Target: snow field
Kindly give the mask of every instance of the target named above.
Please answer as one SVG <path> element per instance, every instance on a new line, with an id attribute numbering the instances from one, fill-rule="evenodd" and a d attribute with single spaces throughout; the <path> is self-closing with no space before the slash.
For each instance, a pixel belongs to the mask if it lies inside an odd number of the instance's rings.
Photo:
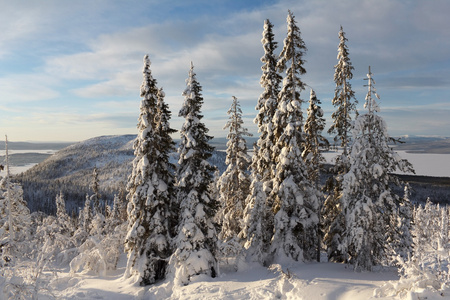
<path id="1" fill-rule="evenodd" d="M 124 280 L 122 276 L 125 268 L 126 256 L 122 255 L 117 271 L 111 272 L 106 276 L 98 276 L 87 273 L 75 274 L 70 274 L 68 269 L 61 270 L 49 285 L 57 299 L 77 300 L 82 299 L 103 299 L 114 300 L 131 299 L 154 300 L 165 299 L 172 300 L 181 299 L 185 300 L 216 299 L 248 299 L 261 300 L 265 299 L 308 300 L 328 300 L 391 299 L 401 299 L 394 296 L 383 297 L 376 294 L 377 289 L 391 281 L 395 283 L 398 279 L 395 269 L 384 269 L 379 271 L 358 273 L 344 264 L 326 263 L 298 263 L 280 266 L 276 265 L 268 269 L 256 263 L 243 266 L 236 272 L 232 270 L 223 270 L 219 277 L 214 278 L 204 275 L 195 276 L 189 285 L 176 285 L 169 279 L 151 286 L 143 287 L 130 283 L 133 279 Z"/>

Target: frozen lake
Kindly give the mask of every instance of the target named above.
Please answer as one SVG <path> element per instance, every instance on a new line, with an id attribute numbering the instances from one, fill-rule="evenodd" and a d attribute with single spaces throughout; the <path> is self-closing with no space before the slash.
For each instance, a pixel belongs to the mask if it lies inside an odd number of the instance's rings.
<path id="1" fill-rule="evenodd" d="M 396 151 L 403 159 L 407 159 L 411 163 L 412 163 L 417 175 L 431 176 L 440 177 L 450 177 L 450 154 L 440 154 L 418 153 L 408 153 L 404 151 Z M 323 154 L 328 162 L 332 162 L 332 160 L 337 154 L 337 152 L 331 151 Z M 399 174 L 403 174 L 402 172 L 398 172 Z"/>
<path id="2" fill-rule="evenodd" d="M 8 150 L 10 162 L 10 173 L 14 175 L 14 174 L 18 174 L 27 170 L 42 161 L 49 156 L 57 152 L 59 150 L 32 150 L 26 149 L 28 150 Z M 3 151 L 0 156 L 0 164 L 6 165 L 6 161 L 5 156 Z M 6 168 L 0 172 L 0 175 L 3 176 L 6 174 Z"/>

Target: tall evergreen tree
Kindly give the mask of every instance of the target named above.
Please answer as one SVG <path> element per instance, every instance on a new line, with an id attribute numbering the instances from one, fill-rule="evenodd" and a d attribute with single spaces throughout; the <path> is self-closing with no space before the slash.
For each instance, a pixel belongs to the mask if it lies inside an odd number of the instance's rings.
<path id="1" fill-rule="evenodd" d="M 253 157 L 252 170 L 261 176 L 263 181 L 267 181 L 272 179 L 275 172 L 275 167 L 274 156 L 272 152 L 275 141 L 273 118 L 277 109 L 278 97 L 282 80 L 281 76 L 277 71 L 277 59 L 274 53 L 277 47 L 277 42 L 274 41 L 273 24 L 267 19 L 264 23 L 264 30 L 262 34 L 263 37 L 261 41 L 264 51 L 264 55 L 260 58 L 263 64 L 261 68 L 262 72 L 260 80 L 260 84 L 264 91 L 260 96 L 256 108 L 258 112 L 254 121 L 258 127 L 258 131 L 260 135 L 257 144 L 256 151 Z"/>
<path id="2" fill-rule="evenodd" d="M 286 75 L 284 79 L 282 88 L 278 95 L 278 108 L 273 118 L 275 139 L 277 143 L 291 119 L 294 121 L 293 125 L 298 132 L 302 132 L 303 118 L 301 106 L 304 101 L 300 97 L 300 92 L 305 89 L 305 85 L 300 77 L 306 73 L 304 66 L 305 61 L 303 57 L 307 49 L 303 40 L 301 37 L 301 33 L 294 16 L 292 12 L 288 10 L 287 23 L 287 35 L 284 41 L 284 46 L 279 56 L 277 64 L 277 68 L 280 73 L 284 71 Z M 276 146 L 274 148 L 274 154 L 276 158 L 280 154 L 281 148 Z M 301 143 L 303 139 L 299 139 L 297 142 Z M 285 116 L 289 112 L 289 119 Z"/>
<path id="3" fill-rule="evenodd" d="M 311 88 L 309 106 L 307 110 L 307 118 L 305 124 L 305 136 L 304 149 L 302 155 L 308 169 L 308 174 L 309 180 L 317 186 L 319 180 L 321 167 L 325 160 L 320 149 L 327 150 L 329 146 L 329 141 L 321 134 L 325 127 L 325 119 L 323 116 L 323 111 L 321 107 L 321 101 L 317 97 L 314 91 Z"/>
<path id="4" fill-rule="evenodd" d="M 333 141 L 343 149 L 341 154 L 336 157 L 334 169 L 334 176 L 327 181 L 326 189 L 329 193 L 324 205 L 323 211 L 324 219 L 324 232 L 325 230 L 324 242 L 327 246 L 328 260 L 342 262 L 344 259 L 343 253 L 338 249 L 342 239 L 342 233 L 345 227 L 345 219 L 343 215 L 341 199 L 342 195 L 342 183 L 343 177 L 349 170 L 350 166 L 348 149 L 351 141 L 352 115 L 357 115 L 355 94 L 351 87 L 350 81 L 353 77 L 352 71 L 355 70 L 350 60 L 347 39 L 341 25 L 339 33 L 338 59 L 338 63 L 334 66 L 335 70 L 334 79 L 336 86 L 332 104 L 336 107 L 336 111 L 332 113 L 333 123 L 327 132 L 330 134 L 336 134 Z"/>
<path id="5" fill-rule="evenodd" d="M 140 113 L 137 127 L 139 132 L 133 146 L 135 157 L 133 161 L 133 170 L 128 180 L 127 190 L 128 210 L 128 232 L 125 239 L 125 248 L 128 253 L 128 260 L 125 276 L 139 275 L 139 284 L 144 285 L 151 284 L 165 277 L 167 261 L 171 253 L 168 219 L 170 202 L 169 187 L 171 183 L 168 174 L 168 165 L 164 164 L 160 137 L 157 129 L 161 116 L 158 112 L 158 92 L 162 96 L 157 87 L 150 68 L 151 63 L 147 54 L 144 58 L 143 81 L 140 91 L 141 98 Z"/>
<path id="6" fill-rule="evenodd" d="M 29 249 L 29 245 L 28 241 L 31 231 L 31 220 L 30 211 L 27 206 L 26 202 L 23 198 L 23 190 L 20 184 L 12 182 L 10 175 L 8 147 L 8 140 L 6 135 L 5 143 L 6 169 L 6 175 L 4 178 L 0 178 L 0 253 L 4 261 L 17 256 L 23 256 Z"/>
<path id="7" fill-rule="evenodd" d="M 186 118 L 181 130 L 181 139 L 178 151 L 179 155 L 179 166 L 177 172 L 177 203 L 179 207 L 179 220 L 177 230 L 177 235 L 174 239 L 175 251 L 170 260 L 171 270 L 177 282 L 188 284 L 192 276 L 200 274 L 206 274 L 212 277 L 216 276 L 218 271 L 216 258 L 217 246 L 217 237 L 213 220 L 217 207 L 216 200 L 211 198 L 208 190 L 212 180 L 214 169 L 206 160 L 212 155 L 213 148 L 208 142 L 212 139 L 204 123 L 202 123 L 201 107 L 203 103 L 202 88 L 197 80 L 192 62 L 186 84 L 186 88 L 182 94 L 185 98 L 178 116 Z"/>
<path id="8" fill-rule="evenodd" d="M 401 202 L 399 203 L 398 212 L 398 217 L 396 221 L 396 230 L 400 238 L 396 240 L 392 240 L 391 242 L 393 253 L 400 256 L 404 260 L 408 259 L 411 255 L 413 250 L 413 238 L 412 234 L 413 220 L 413 206 L 410 201 L 410 187 L 407 183 L 404 188 L 404 195 Z"/>
<path id="9" fill-rule="evenodd" d="M 171 112 L 169 109 L 168 104 L 164 101 L 165 94 L 162 88 L 159 88 L 157 95 L 157 114 L 155 118 L 156 125 L 155 134 L 157 141 L 155 145 L 157 149 L 158 158 L 156 162 L 156 167 L 159 171 L 160 177 L 167 187 L 159 193 L 159 198 L 163 200 L 164 202 L 169 203 L 169 210 L 167 216 L 169 223 L 169 232 L 172 237 L 175 236 L 174 228 L 177 223 L 177 207 L 175 203 L 175 184 L 174 173 L 176 168 L 174 164 L 170 163 L 169 158 L 170 153 L 176 151 L 175 147 L 175 143 L 170 135 L 178 131 L 170 127 Z"/>
<path id="10" fill-rule="evenodd" d="M 301 37 L 299 28 L 296 24 L 293 14 L 289 11 L 287 22 L 288 31 L 278 63 L 279 72 L 286 70 L 286 76 L 283 82 L 283 86 L 278 96 L 278 108 L 273 118 L 276 142 L 273 148 L 277 163 L 273 183 L 273 188 L 270 196 L 273 200 L 274 224 L 274 232 L 271 244 L 271 253 L 275 260 L 282 260 L 286 258 L 296 260 L 310 259 L 316 255 L 318 217 L 317 213 L 318 201 L 315 190 L 308 178 L 306 166 L 302 158 L 302 148 L 304 137 L 302 132 L 303 124 L 301 105 L 303 101 L 300 97 L 300 92 L 305 86 L 299 75 L 305 74 L 303 55 L 307 49 Z"/>
<path id="11" fill-rule="evenodd" d="M 352 114 L 357 115 L 356 104 L 358 103 L 355 97 L 355 94 L 351 86 L 350 81 L 353 77 L 352 72 L 354 69 L 349 57 L 349 50 L 346 44 L 348 40 L 345 36 L 342 26 L 341 27 L 339 33 L 340 40 L 338 48 L 338 63 L 334 66 L 335 70 L 334 79 L 336 86 L 334 96 L 331 103 L 336 107 L 336 111 L 332 114 L 333 122 L 327 133 L 331 134 L 337 134 L 334 138 L 335 143 L 337 143 L 343 148 L 343 152 L 346 156 L 351 140 Z"/>
<path id="12" fill-rule="evenodd" d="M 94 209 L 94 215 L 100 214 L 102 213 L 102 209 L 100 201 L 101 197 L 100 193 L 99 192 L 99 186 L 98 171 L 96 167 L 93 170 L 93 176 L 92 180 L 91 187 L 93 193 L 91 196 L 91 201 L 93 205 Z"/>
<path id="13" fill-rule="evenodd" d="M 241 237 L 246 239 L 245 247 L 247 248 L 249 255 L 258 261 L 264 264 L 265 259 L 273 232 L 273 221 L 272 202 L 268 196 L 272 187 L 272 180 L 275 173 L 276 164 L 273 149 L 276 140 L 274 133 L 273 118 L 277 109 L 278 95 L 282 78 L 277 72 L 277 59 L 274 53 L 277 47 L 277 42 L 274 41 L 273 26 L 271 22 L 267 19 L 264 23 L 263 37 L 261 41 L 264 51 L 264 55 L 260 58 L 263 64 L 261 68 L 262 72 L 260 82 L 261 86 L 264 90 L 260 96 L 256 108 L 258 112 L 254 121 L 258 127 L 259 138 L 254 148 L 254 154 L 252 158 L 251 171 L 251 180 L 250 193 L 246 200 L 246 206 L 244 210 L 244 221 L 243 230 L 240 234 Z"/>
<path id="14" fill-rule="evenodd" d="M 28 250 L 29 244 L 28 240 L 31 233 L 31 219 L 30 212 L 23 197 L 22 185 L 11 181 L 9 174 L 0 180 L 0 251 L 2 256 L 6 256 L 10 259 L 17 256 L 24 256 Z"/>
<path id="15" fill-rule="evenodd" d="M 311 88 L 309 106 L 307 110 L 307 118 L 305 124 L 305 137 L 304 148 L 302 156 L 307 168 L 308 178 L 315 187 L 315 191 L 319 202 L 319 207 L 317 212 L 319 219 L 317 246 L 317 261 L 320 262 L 321 242 L 321 226 L 322 222 L 321 217 L 321 209 L 323 205 L 323 194 L 319 189 L 320 170 L 325 160 L 321 152 L 321 149 L 325 150 L 329 148 L 329 141 L 321 134 L 325 127 L 325 119 L 323 116 L 323 111 L 320 105 L 321 103 L 314 92 Z"/>
<path id="16" fill-rule="evenodd" d="M 91 205 L 90 198 L 88 194 L 86 194 L 86 196 L 84 206 L 82 210 L 80 210 L 79 217 L 79 229 L 86 233 L 86 234 L 90 231 L 90 227 L 92 222 L 93 216 Z"/>
<path id="17" fill-rule="evenodd" d="M 224 240 L 228 240 L 236 237 L 242 229 L 241 223 L 243 218 L 243 213 L 245 205 L 245 200 L 249 192 L 250 181 L 248 169 L 251 159 L 247 152 L 247 146 L 245 136 L 252 136 L 247 129 L 243 127 L 242 112 L 240 105 L 236 97 L 233 96 L 233 101 L 231 106 L 227 113 L 230 115 L 229 120 L 223 129 L 229 129 L 227 147 L 227 154 L 226 159 L 227 169 L 221 176 L 219 180 L 219 185 L 221 208 L 218 213 L 222 223 L 222 228 L 218 238 Z"/>
<path id="18" fill-rule="evenodd" d="M 391 190 L 391 184 L 400 185 L 399 178 L 391 173 L 398 170 L 405 172 L 413 172 L 412 165 L 407 161 L 401 158 L 389 145 L 391 139 L 388 134 L 386 125 L 383 119 L 375 113 L 379 111 L 379 107 L 373 96 L 379 98 L 375 91 L 373 78 L 369 66 L 368 81 L 368 92 L 365 105 L 368 112 L 357 117 L 353 131 L 353 142 L 350 154 L 351 167 L 348 173 L 344 175 L 342 202 L 346 225 L 343 242 L 341 248 L 347 256 L 347 260 L 357 269 L 371 269 L 373 265 L 381 264 L 387 260 L 389 242 L 401 239 L 393 225 L 398 217 L 398 207 L 402 199 Z"/>

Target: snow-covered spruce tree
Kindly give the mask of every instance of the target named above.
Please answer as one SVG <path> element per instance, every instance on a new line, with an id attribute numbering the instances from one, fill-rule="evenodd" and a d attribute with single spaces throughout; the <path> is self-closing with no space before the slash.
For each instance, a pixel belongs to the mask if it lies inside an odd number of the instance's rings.
<path id="1" fill-rule="evenodd" d="M 405 172 L 413 172 L 412 165 L 406 160 L 402 159 L 389 145 L 391 139 L 387 131 L 387 127 L 383 119 L 375 113 L 380 110 L 373 96 L 378 97 L 375 90 L 371 72 L 369 66 L 368 81 L 368 92 L 365 105 L 368 112 L 357 117 L 353 130 L 353 142 L 350 153 L 350 171 L 344 175 L 342 202 L 346 226 L 341 248 L 347 259 L 357 269 L 371 270 L 372 266 L 384 263 L 388 260 L 390 242 L 400 239 L 398 232 L 394 227 L 395 221 L 398 217 L 398 206 L 403 200 L 391 190 L 391 184 L 400 185 L 399 179 L 391 173 L 397 170 Z"/>
<path id="2" fill-rule="evenodd" d="M 309 180 L 317 186 L 319 180 L 321 167 L 325 160 L 321 152 L 328 149 L 329 143 L 327 139 L 321 134 L 325 127 L 325 119 L 323 116 L 323 111 L 321 107 L 321 101 L 317 97 L 314 91 L 311 88 L 309 106 L 307 110 L 307 117 L 304 128 L 305 132 L 305 136 L 304 147 L 302 155 L 307 167 Z"/>
<path id="3" fill-rule="evenodd" d="M 78 253 L 77 247 L 82 244 L 77 242 L 80 237 L 80 229 L 77 229 L 76 226 L 71 218 L 67 213 L 65 207 L 65 200 L 61 191 L 55 198 L 57 211 L 56 212 L 56 217 L 51 215 L 46 217 L 40 222 L 36 228 L 36 231 L 33 237 L 33 241 L 35 245 L 34 255 L 37 259 L 52 260 L 58 263 L 69 263 Z M 86 232 L 83 236 L 84 240 L 87 236 Z"/>
<path id="4" fill-rule="evenodd" d="M 402 200 L 399 204 L 398 211 L 398 216 L 396 224 L 397 228 L 396 229 L 400 237 L 401 238 L 395 241 L 391 241 L 394 255 L 399 256 L 404 260 L 411 256 L 413 249 L 413 237 L 411 232 L 413 224 L 413 209 L 412 205 L 410 201 L 410 187 L 407 183 L 404 188 L 404 195 Z"/>
<path id="5" fill-rule="evenodd" d="M 17 256 L 21 257 L 29 251 L 29 244 L 31 219 L 30 212 L 23 198 L 23 192 L 22 187 L 19 183 L 12 182 L 8 173 L 0 182 L 0 236 L 0 250 L 2 256 L 7 256 L 11 259 Z M 5 261 L 4 257 L 1 261 Z"/>
<path id="6" fill-rule="evenodd" d="M 270 253 L 275 261 L 281 261 L 285 259 L 302 260 L 310 260 L 316 256 L 318 214 L 317 216 L 318 204 L 317 194 L 313 185 L 309 180 L 306 166 L 302 158 L 302 146 L 304 142 L 303 129 L 303 120 L 301 106 L 303 101 L 300 97 L 300 91 L 304 89 L 304 84 L 299 76 L 307 72 L 303 66 L 303 58 L 306 48 L 300 34 L 299 28 L 296 24 L 293 14 L 289 11 L 287 19 L 288 33 L 278 63 L 278 69 L 282 71 L 286 70 L 286 76 L 283 82 L 283 86 L 278 96 L 278 108 L 273 119 L 276 142 L 273 149 L 277 164 L 273 181 L 273 189 L 270 196 L 273 200 L 274 224 L 274 230 Z"/>
<path id="7" fill-rule="evenodd" d="M 261 42 L 264 49 L 264 54 L 261 58 L 262 66 L 262 73 L 260 81 L 261 86 L 264 90 L 260 96 L 256 108 L 258 112 L 254 122 L 258 127 L 259 138 L 254 149 L 254 154 L 252 158 L 251 171 L 251 180 L 250 193 L 246 200 L 246 206 L 244 210 L 244 224 L 240 237 L 246 240 L 245 247 L 248 251 L 249 259 L 258 261 L 264 264 L 273 233 L 273 220 L 272 203 L 268 195 L 272 188 L 272 180 L 275 173 L 275 157 L 272 153 L 275 140 L 273 121 L 273 117 L 277 108 L 277 99 L 282 78 L 278 73 L 276 67 L 277 59 L 274 53 L 277 47 L 277 42 L 274 41 L 273 26 L 271 22 L 267 19 L 264 23 L 264 29 Z"/>
<path id="8" fill-rule="evenodd" d="M 94 216 L 95 216 L 102 213 L 102 209 L 100 201 L 101 197 L 100 193 L 99 192 L 99 186 L 98 171 L 96 167 L 93 170 L 92 178 L 92 182 L 90 188 L 91 188 L 93 193 L 91 196 L 91 202 L 93 206 Z"/>
<path id="9" fill-rule="evenodd" d="M 77 231 L 83 231 L 85 234 L 82 235 L 86 235 L 88 234 L 90 230 L 93 217 L 91 202 L 89 195 L 87 193 L 85 200 L 84 206 L 82 210 L 81 209 L 79 213 L 78 222 L 79 226 Z"/>
<path id="10" fill-rule="evenodd" d="M 218 271 L 216 259 L 217 245 L 217 237 L 213 219 L 217 209 L 216 199 L 211 199 L 208 188 L 212 181 L 214 169 L 206 160 L 212 155 L 213 148 L 208 142 L 212 137 L 207 135 L 208 130 L 202 121 L 201 108 L 203 100 L 201 93 L 202 87 L 197 80 L 192 62 L 186 84 L 186 88 L 182 94 L 185 98 L 179 116 L 184 117 L 185 121 L 180 132 L 181 136 L 178 152 L 180 156 L 176 179 L 177 179 L 177 202 L 179 206 L 179 218 L 176 237 L 174 239 L 174 252 L 170 260 L 170 268 L 172 275 L 177 283 L 188 284 L 192 276 L 203 274 L 215 277 Z"/>
<path id="11" fill-rule="evenodd" d="M 73 221 L 72 221 L 70 216 L 67 213 L 65 206 L 65 201 L 63 193 L 60 191 L 59 195 L 56 196 L 56 216 L 58 224 L 60 225 L 63 232 L 67 233 L 71 236 L 73 235 L 76 229 L 73 225 Z"/>
<path id="12" fill-rule="evenodd" d="M 247 146 L 245 136 L 252 136 L 247 129 L 243 127 L 242 112 L 240 105 L 236 97 L 233 96 L 233 101 L 231 106 L 227 113 L 231 117 L 223 129 L 229 129 L 226 155 L 227 170 L 220 176 L 219 185 L 221 208 L 218 213 L 220 219 L 222 223 L 221 231 L 218 238 L 225 241 L 235 238 L 242 229 L 241 223 L 243 218 L 243 212 L 245 205 L 245 200 L 249 192 L 250 182 L 248 171 L 251 159 L 247 152 Z"/>
<path id="13" fill-rule="evenodd" d="M 340 42 L 338 48 L 338 63 L 334 66 L 335 70 L 334 79 L 336 86 L 334 96 L 331 103 L 336 107 L 336 111 L 332 114 L 333 122 L 327 133 L 331 134 L 337 134 L 334 138 L 335 143 L 343 148 L 343 153 L 347 155 L 351 140 L 352 116 L 353 114 L 357 115 L 356 104 L 358 103 L 349 81 L 353 78 L 352 72 L 354 69 L 350 60 L 348 47 L 346 44 L 348 40 L 345 36 L 342 26 L 341 27 L 339 33 Z"/>
<path id="14" fill-rule="evenodd" d="M 272 179 L 275 172 L 275 167 L 274 156 L 272 152 L 275 141 L 273 118 L 277 109 L 278 97 L 282 80 L 281 76 L 277 71 L 277 59 L 274 53 L 277 47 L 277 42 L 274 41 L 273 26 L 271 22 L 267 19 L 264 23 L 264 29 L 261 42 L 264 49 L 264 55 L 260 58 L 263 64 L 261 68 L 262 72 L 260 80 L 260 84 L 264 91 L 260 96 L 256 108 L 258 111 L 256 118 L 254 120 L 258 127 L 258 133 L 260 134 L 252 161 L 252 170 L 261 176 L 261 178 L 264 182 Z"/>
<path id="15" fill-rule="evenodd" d="M 321 220 L 321 214 L 320 212 L 323 205 L 323 194 L 319 189 L 319 185 L 320 171 L 325 160 L 321 152 L 321 151 L 329 149 L 329 141 L 321 134 L 325 127 L 325 119 L 323 116 L 323 111 L 320 105 L 321 103 L 312 88 L 310 94 L 309 106 L 307 110 L 307 117 L 304 128 L 305 132 L 305 141 L 302 156 L 307 168 L 309 181 L 315 186 L 315 189 L 319 203 L 318 215 L 319 219 L 317 246 L 317 259 L 320 263 L 321 237 L 321 232 L 320 227 L 322 223 Z"/>
<path id="16" fill-rule="evenodd" d="M 280 73 L 285 72 L 286 76 L 283 80 L 282 88 L 278 95 L 278 104 L 277 109 L 273 117 L 273 122 L 275 139 L 275 143 L 278 142 L 281 136 L 284 132 L 288 124 L 292 120 L 296 130 L 301 133 L 303 124 L 303 118 L 301 106 L 304 101 L 300 97 L 300 92 L 305 89 L 305 85 L 301 79 L 300 76 L 306 73 L 304 66 L 304 56 L 307 49 L 301 35 L 300 29 L 296 23 L 295 18 L 291 11 L 288 11 L 287 22 L 287 35 L 284 41 L 284 46 L 279 56 L 277 64 L 277 68 Z M 273 148 L 275 158 L 278 157 L 282 149 L 276 145 Z M 299 139 L 298 141 L 300 149 L 303 139 Z"/>
<path id="17" fill-rule="evenodd" d="M 169 204 L 169 209 L 166 218 L 168 218 L 169 234 L 172 238 L 176 235 L 175 231 L 178 215 L 177 216 L 178 210 L 175 200 L 175 184 L 174 173 L 176 169 L 175 165 L 169 162 L 169 153 L 176 151 L 175 147 L 175 143 L 170 135 L 178 131 L 170 127 L 171 112 L 167 104 L 164 99 L 165 98 L 165 94 L 162 88 L 159 88 L 157 96 L 157 115 L 155 120 L 156 122 L 156 135 L 157 141 L 155 146 L 158 152 L 158 160 L 156 161 L 157 167 L 160 171 L 160 175 L 162 179 L 166 184 L 166 191 L 160 193 L 159 197 Z"/>
<path id="18" fill-rule="evenodd" d="M 158 91 L 157 84 L 151 73 L 149 56 L 144 56 L 143 81 L 140 91 L 142 97 L 138 122 L 138 135 L 133 145 L 135 157 L 133 161 L 133 170 L 128 179 L 127 190 L 128 210 L 128 232 L 125 239 L 125 249 L 128 254 L 128 259 L 125 277 L 136 275 L 140 278 L 138 280 L 141 285 L 148 285 L 165 278 L 167 261 L 172 253 L 169 233 L 168 222 L 171 191 L 169 187 L 172 183 L 168 174 L 168 166 L 164 161 L 165 151 L 171 150 L 160 148 L 162 142 L 158 135 L 158 127 L 161 117 L 158 112 L 158 93 L 163 97 L 162 91 Z"/>
<path id="19" fill-rule="evenodd" d="M 331 103 L 336 107 L 336 111 L 332 113 L 333 123 L 327 132 L 330 134 L 336 134 L 333 141 L 342 148 L 342 153 L 335 158 L 335 164 L 333 170 L 334 176 L 328 179 L 325 190 L 329 193 L 323 206 L 324 223 L 324 242 L 327 248 L 328 259 L 331 261 L 343 262 L 344 258 L 343 252 L 339 251 L 338 246 L 342 240 L 342 233 L 345 228 L 345 219 L 343 215 L 341 199 L 342 195 L 342 184 L 343 176 L 349 171 L 350 165 L 348 154 L 351 140 L 352 118 L 353 115 L 357 116 L 356 106 L 357 102 L 354 92 L 349 81 L 353 78 L 352 72 L 354 69 L 350 60 L 348 47 L 346 44 L 348 40 L 345 36 L 342 26 L 339 32 L 340 41 L 338 48 L 338 62 L 335 66 L 334 80 L 336 84 L 334 96 Z"/>

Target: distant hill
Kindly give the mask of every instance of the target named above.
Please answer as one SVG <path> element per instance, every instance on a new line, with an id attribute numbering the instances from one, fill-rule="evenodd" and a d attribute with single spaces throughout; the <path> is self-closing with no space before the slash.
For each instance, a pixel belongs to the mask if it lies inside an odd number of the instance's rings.
<path id="1" fill-rule="evenodd" d="M 59 150 L 67 147 L 75 143 L 71 142 L 73 143 L 67 142 L 14 142 L 8 141 L 8 148 L 11 150 Z M 0 149 L 5 149 L 5 141 L 0 141 Z"/>
<path id="2" fill-rule="evenodd" d="M 119 194 L 121 189 L 124 191 L 129 174 L 131 174 L 134 152 L 132 148 L 135 135 L 121 135 L 119 136 L 103 136 L 94 138 L 74 144 L 57 152 L 42 162 L 16 177 L 23 185 L 24 197 L 32 211 L 40 210 L 50 214 L 55 212 L 55 197 L 62 190 L 66 200 L 66 208 L 69 212 L 83 206 L 86 195 L 92 193 L 89 187 L 92 181 L 92 174 L 95 166 L 98 170 L 101 197 L 111 203 L 115 194 Z M 215 151 L 210 161 L 222 171 L 225 167 L 225 152 Z M 177 160 L 177 153 L 173 153 L 170 158 L 174 164 Z"/>
<path id="3" fill-rule="evenodd" d="M 86 194 L 92 194 L 89 187 L 92 181 L 92 174 L 95 166 L 98 170 L 101 194 L 109 204 L 113 199 L 115 193 L 124 197 L 124 192 L 128 176 L 131 172 L 134 155 L 132 147 L 136 135 L 120 135 L 116 136 L 101 136 L 71 145 L 55 153 L 27 171 L 15 177 L 23 184 L 24 192 L 24 197 L 32 211 L 40 210 L 52 214 L 55 210 L 55 197 L 62 190 L 66 200 L 66 207 L 68 211 L 76 210 L 84 205 Z M 447 179 L 429 177 L 411 176 L 403 179 L 412 183 L 414 200 L 421 202 L 429 196 L 434 202 L 449 203 L 449 187 Z M 403 139 L 407 143 L 396 146 L 403 151 L 407 147 L 414 150 L 427 148 L 429 152 L 446 148 L 437 146 L 446 145 L 450 139 L 446 138 L 431 138 L 409 137 Z M 211 141 L 211 145 L 217 148 L 209 162 L 217 167 L 222 172 L 226 169 L 225 160 L 226 138 L 216 138 Z M 174 164 L 177 160 L 177 153 L 173 153 L 170 158 Z M 256 138 L 248 140 L 250 151 Z M 48 149 L 55 149 L 54 145 Z M 402 194 L 401 189 L 397 193 Z"/>

